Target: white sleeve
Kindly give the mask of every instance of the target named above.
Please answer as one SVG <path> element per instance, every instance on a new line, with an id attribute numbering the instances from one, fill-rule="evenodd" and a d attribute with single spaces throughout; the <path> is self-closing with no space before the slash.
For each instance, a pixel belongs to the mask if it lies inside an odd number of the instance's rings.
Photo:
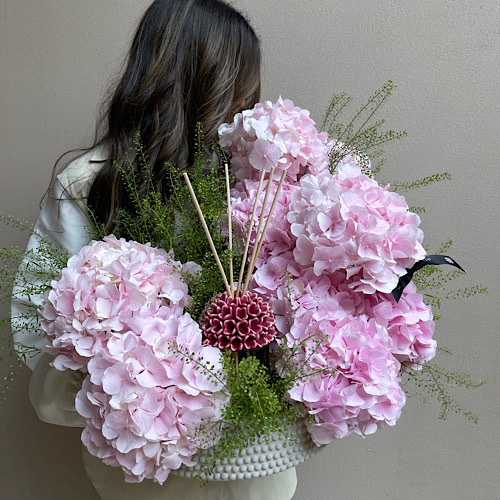
<path id="1" fill-rule="evenodd" d="M 52 356 L 39 353 L 24 360 L 28 367 L 34 371 L 30 383 L 30 400 L 41 420 L 59 425 L 74 426 L 82 425 L 80 416 L 74 410 L 74 398 L 78 389 L 78 374 L 70 370 L 59 372 L 50 366 Z M 90 222 L 78 202 L 69 198 L 67 193 L 60 181 L 56 179 L 48 194 L 35 227 L 39 235 L 50 238 L 71 254 L 76 253 L 90 241 Z M 42 331 L 37 332 L 22 329 L 23 317 L 32 310 L 27 304 L 38 306 L 42 304 L 42 295 L 23 296 L 21 288 L 14 286 L 11 307 L 11 318 L 14 342 L 14 347 L 22 345 L 39 349 L 47 343 Z M 40 236 L 33 234 L 28 243 L 26 251 L 32 250 L 38 246 Z M 32 253 L 28 258 L 25 253 L 24 259 L 34 258 Z"/>

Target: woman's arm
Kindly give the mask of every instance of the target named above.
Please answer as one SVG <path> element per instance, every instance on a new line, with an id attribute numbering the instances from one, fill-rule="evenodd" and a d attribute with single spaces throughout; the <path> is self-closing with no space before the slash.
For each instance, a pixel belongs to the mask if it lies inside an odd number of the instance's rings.
<path id="1" fill-rule="evenodd" d="M 48 195 L 35 226 L 35 231 L 30 238 L 21 267 L 25 266 L 29 261 L 38 260 L 36 268 L 41 269 L 43 265 L 42 259 L 37 259 L 37 249 L 40 245 L 40 238 L 46 237 L 58 244 L 62 249 L 73 255 L 90 241 L 90 225 L 89 220 L 77 201 L 68 198 L 68 193 L 61 183 L 59 179 L 56 179 Z M 14 287 L 11 305 L 11 312 L 13 336 L 16 350 L 22 352 L 22 345 L 31 348 L 40 349 L 47 343 L 42 331 L 23 329 L 23 317 L 36 314 L 34 307 L 39 307 L 42 303 L 43 298 L 42 294 L 34 294 L 26 295 L 18 280 L 17 286 Z M 23 359 L 29 368 L 34 370 L 40 358 L 40 353 L 31 356 L 27 356 Z"/>
<path id="2" fill-rule="evenodd" d="M 89 155 L 85 155 L 74 162 L 56 178 L 49 192 L 27 246 L 22 266 L 30 260 L 37 259 L 37 249 L 40 245 L 40 238 L 48 238 L 56 243 L 71 255 L 75 254 L 90 241 L 91 224 L 80 202 L 76 200 L 89 184 L 89 179 L 98 167 L 89 164 Z M 38 352 L 34 354 L 22 356 L 24 362 L 33 372 L 30 382 L 29 394 L 31 403 L 41 420 L 50 423 L 68 426 L 81 426 L 82 422 L 74 407 L 75 396 L 81 385 L 80 373 L 70 370 L 61 372 L 51 366 L 52 356 L 47 353 Z M 35 308 L 41 305 L 43 298 L 42 293 L 26 295 L 19 282 L 14 288 L 11 306 L 11 319 L 15 349 L 21 355 L 24 346 L 39 351 L 47 342 L 43 332 L 38 328 L 26 328 L 26 316 L 35 315 Z M 43 267 L 43 260 L 38 258 L 37 269 Z"/>

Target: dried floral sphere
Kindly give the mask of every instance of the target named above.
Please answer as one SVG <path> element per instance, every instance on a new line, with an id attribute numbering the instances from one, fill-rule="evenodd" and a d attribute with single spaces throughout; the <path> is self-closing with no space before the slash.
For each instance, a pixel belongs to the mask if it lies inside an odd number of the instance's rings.
<path id="1" fill-rule="evenodd" d="M 200 327 L 203 333 L 205 345 L 213 346 L 222 349 L 231 349 L 232 351 L 249 350 L 262 347 L 271 342 L 276 335 L 274 315 L 270 305 L 266 300 L 254 293 L 247 293 L 239 297 L 232 298 L 228 293 L 224 292 L 217 295 L 207 304 L 200 320 Z"/>

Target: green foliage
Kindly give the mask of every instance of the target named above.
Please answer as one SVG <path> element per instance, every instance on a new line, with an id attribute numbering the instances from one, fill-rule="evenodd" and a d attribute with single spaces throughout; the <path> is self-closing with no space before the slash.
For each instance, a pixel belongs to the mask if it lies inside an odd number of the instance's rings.
<path id="1" fill-rule="evenodd" d="M 165 203 L 160 192 L 156 189 L 153 177 L 153 169 L 143 149 L 139 135 L 134 139 L 135 151 L 129 151 L 126 155 L 124 166 L 115 163 L 115 168 L 120 171 L 126 191 L 132 203 L 132 211 L 124 208 L 118 209 L 115 221 L 116 227 L 114 233 L 117 238 L 124 237 L 143 243 L 148 243 L 164 248 L 170 248 L 175 231 L 174 214 L 173 207 Z M 102 225 L 96 225 L 96 239 L 101 239 L 107 235 Z M 146 180 L 146 186 L 141 186 L 139 180 L 139 172 L 144 172 Z"/>
<path id="2" fill-rule="evenodd" d="M 377 176 L 381 171 L 386 161 L 384 154 L 386 145 L 407 136 L 406 132 L 396 132 L 392 130 L 382 131 L 383 126 L 387 123 L 385 119 L 375 120 L 375 116 L 393 93 L 396 87 L 390 80 L 372 94 L 362 106 L 354 113 L 346 124 L 339 121 L 354 99 L 344 93 L 334 94 L 326 111 L 320 130 L 327 132 L 337 143 L 330 153 L 330 169 L 333 173 L 341 159 L 347 155 L 354 154 L 358 156 L 361 166 L 365 173 L 371 176 Z M 428 186 L 446 180 L 451 180 L 451 175 L 445 172 L 436 174 L 413 181 L 391 183 L 391 191 L 404 192 Z M 424 207 L 414 207 L 415 214 L 425 212 Z M 381 181 L 382 186 L 388 183 Z"/>
<path id="3" fill-rule="evenodd" d="M 462 372 L 451 372 L 431 363 L 425 363 L 420 371 L 416 371 L 403 366 L 401 371 L 405 385 L 412 385 L 418 389 L 417 393 L 408 392 L 407 396 L 416 396 L 427 402 L 425 395 L 435 398 L 441 405 L 440 418 L 445 418 L 451 412 L 457 413 L 472 421 L 477 423 L 477 416 L 470 411 L 462 408 L 450 393 L 450 388 L 460 387 L 467 389 L 473 389 L 483 386 L 489 379 L 473 381 L 470 375 Z M 461 298 L 469 298 L 475 295 L 488 293 L 487 287 L 478 285 L 463 289 L 448 290 L 450 282 L 464 275 L 463 271 L 455 269 L 450 270 L 439 266 L 427 265 L 413 275 L 413 280 L 417 288 L 423 295 L 424 301 L 435 309 L 440 309 L 443 301 Z M 452 240 L 447 240 L 441 244 L 436 253 L 442 254 L 448 251 L 452 245 Z M 441 314 L 434 310 L 434 320 L 440 319 Z M 451 354 L 449 350 L 440 347 L 439 351 Z"/>
<path id="4" fill-rule="evenodd" d="M 481 285 L 475 285 L 471 287 L 460 289 L 449 290 L 449 283 L 466 274 L 462 271 L 457 269 L 431 265 L 427 265 L 413 275 L 412 279 L 419 291 L 423 294 L 425 303 L 433 307 L 439 309 L 445 300 L 452 300 L 462 298 L 469 298 L 479 294 L 483 294 L 488 293 L 488 288 Z M 452 245 L 452 240 L 446 240 L 435 253 L 442 254 L 448 251 Z"/>
<path id="5" fill-rule="evenodd" d="M 333 376 L 336 371 L 325 366 L 314 370 L 308 362 L 316 349 L 325 339 L 320 334 L 312 334 L 293 348 L 283 347 L 278 358 L 272 360 L 269 366 L 258 358 L 267 347 L 251 353 L 238 353 L 227 351 L 221 353 L 222 370 L 217 371 L 214 366 L 201 358 L 197 359 L 195 355 L 182 346 L 171 345 L 171 350 L 184 358 L 185 362 L 194 364 L 210 380 L 222 383 L 224 392 L 229 398 L 229 403 L 222 411 L 221 422 L 214 423 L 207 422 L 191 431 L 190 437 L 195 437 L 207 447 L 211 446 L 210 453 L 207 459 L 203 464 L 199 480 L 203 482 L 212 474 L 216 465 L 222 461 L 227 461 L 258 439 L 270 442 L 279 437 L 288 441 L 294 441 L 293 426 L 297 420 L 310 418 L 301 404 L 287 402 L 286 392 L 307 379 L 329 370 Z M 304 351 L 310 352 L 305 357 L 298 355 Z"/>
<path id="6" fill-rule="evenodd" d="M 25 331 L 32 334 L 41 335 L 38 312 L 39 304 L 31 302 L 33 298 L 42 296 L 51 286 L 51 281 L 57 277 L 69 258 L 69 254 L 50 238 L 39 233 L 30 223 L 21 221 L 13 217 L 0 214 L 0 221 L 18 230 L 30 232 L 32 236 L 38 239 L 39 245 L 34 248 L 30 248 L 25 251 L 16 246 L 0 248 L 0 301 L 9 302 L 14 296 L 23 307 L 24 312 L 18 315 L 11 324 L 11 317 L 0 320 L 0 329 L 3 333 L 0 337 L 0 350 L 16 359 L 18 355 L 23 360 L 36 354 L 38 349 L 14 343 L 11 334 Z M 18 364 L 16 360 L 11 365 L 9 373 L 5 378 L 1 393 L 3 397 L 18 368 Z"/>
<path id="7" fill-rule="evenodd" d="M 330 137 L 334 138 L 337 142 L 330 154 L 330 169 L 333 173 L 341 159 L 347 155 L 352 154 L 357 154 L 364 171 L 370 175 L 374 175 L 379 172 L 384 162 L 383 154 L 385 145 L 406 136 L 406 132 L 396 132 L 392 130 L 381 131 L 387 120 L 383 119 L 374 121 L 374 117 L 379 110 L 387 101 L 396 87 L 392 81 L 388 81 L 371 95 L 362 107 L 356 111 L 346 125 L 339 121 L 343 112 L 347 109 L 348 105 L 352 102 L 352 98 L 344 93 L 340 94 L 334 94 L 326 111 L 320 130 L 327 132 Z M 370 164 L 377 159 L 378 163 Z"/>
<path id="8" fill-rule="evenodd" d="M 11 389 L 11 385 L 14 381 L 19 372 L 24 366 L 22 362 L 19 358 L 11 356 L 9 352 L 8 356 L 11 360 L 8 367 L 6 375 L 3 376 L 0 382 L 0 409 L 7 400 L 8 393 Z M 1 362 L 4 359 L 0 358 L 0 359 Z"/>
<path id="9" fill-rule="evenodd" d="M 472 412 L 463 408 L 450 393 L 450 388 L 458 388 L 475 389 L 494 379 L 473 380 L 469 374 L 458 372 L 450 372 L 443 369 L 432 363 L 425 363 L 420 371 L 414 370 L 404 367 L 401 371 L 403 377 L 402 386 L 406 385 L 410 383 L 418 388 L 419 392 L 406 394 L 410 396 L 416 396 L 426 402 L 430 402 L 425 396 L 426 394 L 437 399 L 441 406 L 440 415 L 440 419 L 446 419 L 450 412 L 454 412 L 461 415 L 472 422 L 477 423 L 478 417 Z"/>
<path id="10" fill-rule="evenodd" d="M 172 194 L 168 202 L 174 209 L 176 216 L 176 224 L 183 230 L 174 235 L 171 247 L 174 251 L 175 258 L 182 262 L 193 261 L 201 266 L 202 270 L 190 285 L 190 293 L 193 298 L 193 304 L 189 310 L 190 314 L 195 318 L 199 317 L 206 303 L 216 294 L 224 290 L 224 285 L 203 228 L 186 184 L 180 172 L 172 165 L 171 170 L 171 178 Z M 213 160 L 206 160 L 203 151 L 203 138 L 200 125 L 197 131 L 197 151 L 195 155 L 193 171 L 190 176 L 190 181 L 211 235 L 216 250 L 225 270 L 226 276 L 228 276 L 231 254 L 227 246 L 225 237 L 222 231 L 223 223 L 227 219 L 226 196 L 226 187 L 224 169 Z"/>
<path id="11" fill-rule="evenodd" d="M 444 173 L 436 174 L 417 180 L 408 182 L 395 182 L 391 183 L 391 190 L 399 192 L 406 192 L 412 190 L 421 188 L 446 180 L 451 180 L 451 175 L 445 172 Z"/>
<path id="12" fill-rule="evenodd" d="M 218 440 L 212 448 L 209 456 L 203 465 L 201 479 L 206 479 L 213 471 L 217 463 L 231 459 L 239 452 L 260 437 L 269 442 L 278 436 L 288 439 L 293 439 L 291 428 L 298 416 L 295 407 L 287 403 L 282 392 L 284 385 L 273 383 L 273 374 L 254 356 L 245 357 L 236 365 L 234 353 L 227 352 L 222 356 L 223 374 L 226 387 L 230 396 L 230 404 L 222 411 L 222 421 L 218 427 Z"/>
<path id="13" fill-rule="evenodd" d="M 417 214 L 425 214 L 426 212 L 426 211 L 425 207 L 417 206 L 411 206 L 413 207 L 409 207 L 409 211 L 414 213 Z"/>

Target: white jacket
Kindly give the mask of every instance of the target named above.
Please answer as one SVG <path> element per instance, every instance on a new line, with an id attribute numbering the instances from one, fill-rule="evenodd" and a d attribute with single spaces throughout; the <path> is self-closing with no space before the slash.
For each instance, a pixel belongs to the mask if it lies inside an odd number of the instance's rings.
<path id="1" fill-rule="evenodd" d="M 78 158 L 65 168 L 55 179 L 46 197 L 40 214 L 35 226 L 36 232 L 43 237 L 49 237 L 71 254 L 75 254 L 90 241 L 91 224 L 85 212 L 85 201 L 90 184 L 101 166 L 105 156 L 101 150 L 94 150 Z M 28 367 L 34 371 L 29 388 L 30 400 L 40 419 L 45 422 L 67 426 L 84 426 L 81 418 L 75 410 L 74 399 L 80 383 L 77 373 L 70 370 L 60 372 L 49 365 L 53 357 L 46 353 L 39 353 L 25 360 Z M 18 288 L 14 287 L 11 308 L 14 343 L 40 349 L 47 343 L 43 332 L 22 331 L 19 316 L 30 312 L 25 304 L 29 303 L 38 306 L 42 304 L 42 296 L 23 296 Z M 28 242 L 27 251 L 37 247 L 39 243 L 39 235 L 33 234 Z"/>

